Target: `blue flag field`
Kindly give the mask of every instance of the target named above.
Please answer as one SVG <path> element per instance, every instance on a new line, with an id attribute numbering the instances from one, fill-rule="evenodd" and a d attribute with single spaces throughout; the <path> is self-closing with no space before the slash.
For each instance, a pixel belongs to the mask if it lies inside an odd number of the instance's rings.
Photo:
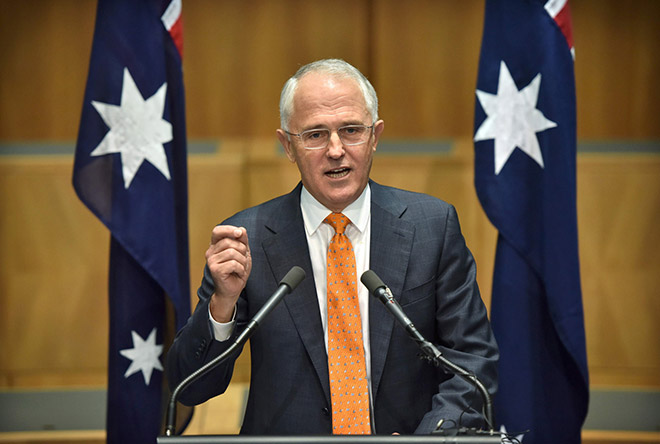
<path id="1" fill-rule="evenodd" d="M 525 444 L 556 443 L 568 444 L 581 442 L 581 430 L 588 408 L 588 374 L 579 266 L 576 199 L 576 105 L 571 23 L 567 0 L 487 0 L 476 95 L 475 122 L 475 185 L 482 207 L 498 232 L 491 311 L 492 325 L 500 348 L 499 389 L 495 401 L 495 421 Z"/>
<path id="2" fill-rule="evenodd" d="M 181 0 L 99 0 L 92 51 L 74 163 L 73 184 L 80 199 L 110 230 L 109 308 L 110 324 L 108 367 L 107 438 L 109 444 L 155 442 L 163 420 L 163 358 L 166 334 L 166 304 L 172 303 L 177 328 L 184 324 L 190 312 L 188 249 L 187 172 L 185 110 L 181 62 Z"/>

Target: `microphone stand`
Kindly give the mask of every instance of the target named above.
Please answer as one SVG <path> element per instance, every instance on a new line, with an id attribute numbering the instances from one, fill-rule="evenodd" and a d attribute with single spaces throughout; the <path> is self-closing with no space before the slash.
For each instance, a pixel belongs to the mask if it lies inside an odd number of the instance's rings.
<path id="1" fill-rule="evenodd" d="M 477 388 L 480 393 L 484 407 L 484 418 L 492 434 L 494 430 L 494 420 L 492 399 L 488 391 L 481 381 L 473 374 L 444 357 L 434 344 L 426 340 L 421 335 L 415 335 L 411 337 L 419 346 L 423 353 L 422 358 L 431 362 L 437 367 L 442 367 L 452 373 L 462 378 Z"/>
<path id="2" fill-rule="evenodd" d="M 395 318 L 404 328 L 413 341 L 415 341 L 423 353 L 422 358 L 426 359 L 431 362 L 437 367 L 441 367 L 449 372 L 462 378 L 475 387 L 480 393 L 484 407 L 483 416 L 489 428 L 489 433 L 494 435 L 494 420 L 492 398 L 483 384 L 474 374 L 455 364 L 443 356 L 436 346 L 425 339 L 408 318 L 392 295 L 390 290 L 376 274 L 371 270 L 367 270 L 361 277 L 361 281 L 376 298 L 380 300 Z"/>
<path id="3" fill-rule="evenodd" d="M 234 352 L 246 342 L 255 330 L 250 328 L 246 328 L 228 349 L 195 371 L 187 377 L 175 388 L 170 397 L 167 412 L 166 430 L 165 433 L 166 436 L 171 436 L 175 434 L 176 410 L 176 404 L 179 394 L 191 384 L 196 381 L 210 370 L 219 365 L 232 355 Z"/>

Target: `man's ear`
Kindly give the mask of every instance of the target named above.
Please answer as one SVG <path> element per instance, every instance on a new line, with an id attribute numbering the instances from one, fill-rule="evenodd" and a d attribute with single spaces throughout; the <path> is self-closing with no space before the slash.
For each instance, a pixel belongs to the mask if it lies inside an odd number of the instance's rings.
<path id="1" fill-rule="evenodd" d="M 286 133 L 281 129 L 277 129 L 277 136 L 286 153 L 287 157 L 292 163 L 296 163 L 295 151 L 292 145 L 292 143 L 287 133 Z"/>
<path id="2" fill-rule="evenodd" d="M 374 126 L 373 130 L 374 132 L 373 151 L 376 151 L 377 143 L 378 145 L 379 138 L 382 133 L 384 129 L 384 121 L 382 120 L 378 120 L 378 121 L 374 123 Z"/>

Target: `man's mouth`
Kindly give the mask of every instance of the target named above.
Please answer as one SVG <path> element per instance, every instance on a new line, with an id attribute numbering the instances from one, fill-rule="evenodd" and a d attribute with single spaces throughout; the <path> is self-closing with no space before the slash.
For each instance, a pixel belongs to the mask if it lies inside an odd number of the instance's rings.
<path id="1" fill-rule="evenodd" d="M 334 179 L 341 178 L 345 176 L 350 172 L 350 168 L 335 168 L 337 169 L 330 170 L 325 173 L 326 175 L 327 176 Z"/>

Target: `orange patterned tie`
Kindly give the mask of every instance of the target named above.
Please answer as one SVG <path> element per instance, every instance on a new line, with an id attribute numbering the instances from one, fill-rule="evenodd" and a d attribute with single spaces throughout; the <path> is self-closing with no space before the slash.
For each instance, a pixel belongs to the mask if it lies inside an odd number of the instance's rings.
<path id="1" fill-rule="evenodd" d="M 328 358 L 332 411 L 333 434 L 371 434 L 368 387 L 362 337 L 362 328 L 357 291 L 357 274 L 353 249 L 350 241 L 344 233 L 345 227 L 351 221 L 341 213 L 332 213 L 323 221 L 333 226 L 336 232 L 330 242 L 327 257 L 328 348 Z"/>

